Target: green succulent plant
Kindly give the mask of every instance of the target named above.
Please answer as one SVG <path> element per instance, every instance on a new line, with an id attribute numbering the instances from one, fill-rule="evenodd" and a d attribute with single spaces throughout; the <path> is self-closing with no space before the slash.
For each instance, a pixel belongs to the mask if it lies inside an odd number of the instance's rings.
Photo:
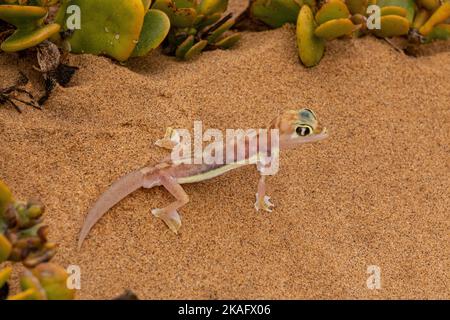
<path id="1" fill-rule="evenodd" d="M 324 0 L 320 1 L 310 0 L 251 0 L 248 8 L 245 13 L 246 18 L 263 24 L 270 28 L 277 28 L 286 23 L 295 23 L 297 27 L 297 42 L 300 59 L 306 67 L 316 66 L 324 55 L 324 41 L 344 37 L 358 37 L 369 33 L 381 38 L 401 37 L 413 44 L 415 38 L 421 43 L 433 41 L 450 39 L 450 0 Z M 367 25 L 367 21 L 370 14 L 367 10 L 369 5 L 378 5 L 381 13 L 380 22 L 381 28 L 370 30 Z"/>
<path id="2" fill-rule="evenodd" d="M 277 28 L 281 26 L 286 23 L 296 23 L 297 19 L 300 9 L 303 4 L 303 1 L 287 0 L 275 0 L 271 1 L 263 0 L 252 0 L 250 6 L 250 16 L 254 19 L 261 21 L 267 25 L 273 28 Z"/>
<path id="3" fill-rule="evenodd" d="M 10 266 L 0 269 L 0 299 L 22 300 L 29 299 L 74 299 L 74 291 L 67 288 L 66 282 L 68 275 L 64 269 L 55 264 L 47 262 L 55 255 L 56 244 L 47 241 L 48 228 L 42 224 L 43 206 L 32 202 L 25 203 L 15 201 L 8 187 L 0 179 L 0 264 L 5 261 L 16 262 L 21 262 L 27 269 L 24 274 L 20 276 L 20 284 L 22 291 L 16 295 L 8 297 L 8 281 L 12 270 Z"/>
<path id="4" fill-rule="evenodd" d="M 8 188 L 4 183 L 0 181 L 0 263 L 7 260 L 15 262 L 21 262 L 27 267 L 35 267 L 40 263 L 49 261 L 54 256 L 56 245 L 47 241 L 48 228 L 42 224 L 42 216 L 44 209 L 42 205 L 31 201 L 26 203 L 14 200 Z"/>
<path id="5" fill-rule="evenodd" d="M 0 300 L 70 300 L 74 299 L 74 290 L 68 289 L 67 284 L 68 275 L 65 269 L 53 263 L 43 263 L 32 269 L 28 269 L 19 277 L 20 287 L 22 291 L 14 295 L 9 295 L 9 287 L 8 282 L 13 271 L 13 268 L 9 266 L 2 269 L 0 269 Z"/>
<path id="6" fill-rule="evenodd" d="M 167 35 L 170 28 L 170 22 L 165 13 L 149 8 L 152 1 L 146 0 L 63 0 L 62 4 L 55 20 L 62 25 L 64 31 L 69 31 L 66 22 L 70 16 L 67 12 L 68 7 L 74 5 L 79 7 L 82 16 L 80 29 L 73 30 L 65 40 L 71 52 L 76 53 L 89 53 L 98 55 L 102 54 L 107 55 L 119 61 L 124 61 L 133 56 L 142 56 L 160 45 Z"/>
<path id="7" fill-rule="evenodd" d="M 16 27 L 16 31 L 1 44 L 1 49 L 6 52 L 15 52 L 34 47 L 48 39 L 53 41 L 75 53 L 86 53 L 107 55 L 119 61 L 124 61 L 133 56 L 142 56 L 160 45 L 167 35 L 170 29 L 170 20 L 163 12 L 149 8 L 151 4 L 151 0 L 62 0 L 53 23 L 45 23 L 49 11 L 48 7 L 58 5 L 59 0 L 0 0 L 0 19 Z M 74 5 L 79 7 L 82 16 L 80 29 L 70 30 L 67 26 L 67 21 L 72 15 L 71 11 L 67 12 L 68 7 Z M 65 38 L 61 39 L 60 34 L 63 30 Z"/>
<path id="8" fill-rule="evenodd" d="M 6 52 L 16 52 L 33 47 L 52 37 L 60 31 L 60 25 L 56 23 L 45 24 L 44 20 L 48 13 L 48 9 L 44 6 L 52 5 L 56 1 L 18 1 L 4 0 L 0 5 L 0 19 L 14 26 L 16 29 L 13 34 L 0 44 L 0 49 Z M 21 5 L 23 4 L 32 4 L 30 5 Z M 35 6 L 39 4 L 40 6 Z"/>
<path id="9" fill-rule="evenodd" d="M 170 55 L 173 55 L 180 59 L 189 60 L 205 50 L 220 49 L 227 49 L 232 47 L 239 41 L 241 37 L 240 33 L 230 31 L 236 21 L 229 15 L 222 17 L 228 6 L 228 0 L 156 0 L 152 6 L 153 9 L 157 9 L 166 13 L 171 22 L 171 28 L 168 36 L 164 44 L 164 52 Z"/>
<path id="10" fill-rule="evenodd" d="M 48 7 L 56 4 L 60 1 L 58 0 L 1 0 L 0 3 L 1 4 L 11 4 L 20 5 L 39 6 Z"/>
<path id="11" fill-rule="evenodd" d="M 190 59 L 204 50 L 227 49 L 236 44 L 242 36 L 238 33 L 230 31 L 235 22 L 229 15 L 222 17 L 228 6 L 228 0 L 157 0 L 153 2 L 149 0 L 61 0 L 59 5 L 59 0 L 0 0 L 0 19 L 16 27 L 15 32 L 1 43 L 1 50 L 8 52 L 16 52 L 36 46 L 48 39 L 73 53 L 86 53 L 109 56 L 119 61 L 124 61 L 132 57 L 144 56 L 157 47 L 166 39 L 164 52 L 176 56 L 181 59 Z M 70 8 L 79 8 L 79 27 L 74 28 L 67 23 L 76 15 Z M 49 7 L 60 5 L 54 19 L 48 18 Z M 51 23 L 46 24 L 45 20 L 55 20 Z"/>
<path id="12" fill-rule="evenodd" d="M 297 19 L 300 8 L 300 5 L 296 2 L 292 0 L 281 0 L 269 1 L 261 0 L 253 1 L 250 7 L 251 16 L 263 22 L 271 27 L 276 28 L 281 26 L 286 23 L 295 23 Z"/>

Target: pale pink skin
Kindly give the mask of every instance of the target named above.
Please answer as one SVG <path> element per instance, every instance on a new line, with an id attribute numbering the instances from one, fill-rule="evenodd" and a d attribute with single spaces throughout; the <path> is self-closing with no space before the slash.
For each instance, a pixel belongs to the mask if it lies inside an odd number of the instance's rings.
<path id="1" fill-rule="evenodd" d="M 153 214 L 164 221 L 173 232 L 177 233 L 181 225 L 181 220 L 177 211 L 189 202 L 189 197 L 177 180 L 181 178 L 192 177 L 216 169 L 223 165 L 193 164 L 174 164 L 171 160 L 167 160 L 160 163 L 153 167 L 146 167 L 132 172 L 117 180 L 97 201 L 89 211 L 79 236 L 78 247 L 81 248 L 83 242 L 91 229 L 100 218 L 111 208 L 128 195 L 140 188 L 150 188 L 158 186 L 163 186 L 176 200 L 164 208 L 151 210 Z M 279 129 L 279 145 L 281 150 L 295 147 L 301 144 L 323 140 L 328 136 L 325 128 L 322 128 L 315 118 L 306 119 L 313 129 L 313 134 L 306 136 L 295 136 L 295 127 L 298 122 L 298 115 L 299 111 L 287 111 L 274 119 L 268 129 Z M 256 196 L 255 208 L 270 211 L 272 205 L 266 195 L 265 175 L 262 174 L 260 169 L 261 175 L 258 184 Z M 251 151 L 247 149 L 245 155 L 246 159 L 251 157 L 257 152 L 261 151 L 258 146 L 257 150 Z M 270 153 L 270 150 L 263 151 Z"/>

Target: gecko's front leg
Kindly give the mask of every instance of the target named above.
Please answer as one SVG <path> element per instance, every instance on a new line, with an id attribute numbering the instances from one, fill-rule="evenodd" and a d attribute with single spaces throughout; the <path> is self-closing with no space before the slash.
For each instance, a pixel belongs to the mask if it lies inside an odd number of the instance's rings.
<path id="1" fill-rule="evenodd" d="M 163 220 L 170 230 L 177 234 L 181 226 L 181 219 L 177 211 L 181 207 L 189 202 L 189 198 L 188 196 L 180 184 L 178 184 L 174 178 L 165 174 L 160 177 L 160 182 L 162 186 L 164 186 L 166 190 L 174 196 L 176 200 L 167 206 L 161 209 L 157 208 L 152 210 L 152 214 L 157 217 Z"/>
<path id="2" fill-rule="evenodd" d="M 270 168 L 270 163 L 268 164 L 262 164 L 260 161 L 257 165 L 258 171 L 259 171 L 261 175 L 259 180 L 258 185 L 256 196 L 256 201 L 254 205 L 256 210 L 259 211 L 260 209 L 268 212 L 272 212 L 272 208 L 274 207 L 274 204 L 270 202 L 270 197 L 266 195 L 266 186 L 265 179 L 267 175 L 266 170 L 267 172 L 267 168 Z"/>
<path id="3" fill-rule="evenodd" d="M 254 205 L 256 210 L 259 211 L 260 209 L 268 212 L 272 212 L 272 208 L 274 207 L 274 204 L 270 202 L 270 197 L 266 195 L 266 191 L 265 178 L 267 176 L 261 175 L 260 179 L 258 183 L 258 187 L 256 195 L 256 201 Z"/>

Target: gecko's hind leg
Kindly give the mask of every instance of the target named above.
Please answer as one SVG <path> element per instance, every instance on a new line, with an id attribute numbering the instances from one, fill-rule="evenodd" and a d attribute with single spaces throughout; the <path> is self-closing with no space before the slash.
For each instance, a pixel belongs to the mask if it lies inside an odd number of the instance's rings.
<path id="1" fill-rule="evenodd" d="M 177 234 L 181 226 L 181 219 L 177 211 L 181 207 L 189 202 L 189 197 L 183 189 L 181 185 L 176 182 L 175 179 L 169 176 L 162 176 L 160 179 L 161 184 L 177 199 L 167 206 L 161 209 L 157 208 L 152 210 L 152 214 L 157 217 L 163 220 L 170 230 Z"/>
<path id="2" fill-rule="evenodd" d="M 179 142 L 179 136 L 176 131 L 172 127 L 168 127 L 163 138 L 156 141 L 155 144 L 156 145 L 160 147 L 165 149 L 172 150 Z"/>

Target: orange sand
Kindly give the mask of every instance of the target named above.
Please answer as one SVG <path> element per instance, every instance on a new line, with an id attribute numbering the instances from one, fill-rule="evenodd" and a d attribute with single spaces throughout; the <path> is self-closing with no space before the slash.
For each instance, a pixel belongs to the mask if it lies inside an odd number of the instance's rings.
<path id="1" fill-rule="evenodd" d="M 71 63 L 80 67 L 69 88 L 58 88 L 41 111 L 28 109 L 21 115 L 10 108 L 0 108 L 0 176 L 21 199 L 40 198 L 47 206 L 46 221 L 51 226 L 51 239 L 61 244 L 55 261 L 63 265 L 78 264 L 82 271 L 82 290 L 77 294 L 81 299 L 110 298 L 129 288 L 145 299 L 178 298 L 449 298 L 450 118 L 450 51 L 447 47 L 418 58 L 401 55 L 384 42 L 371 37 L 330 42 L 324 59 L 318 67 L 306 70 L 298 61 L 293 27 L 285 27 L 274 31 L 245 34 L 240 45 L 234 50 L 207 52 L 194 62 L 182 63 L 156 52 L 121 66 L 104 57 L 71 56 Z M 282 109 L 312 107 L 331 132 L 329 140 L 283 153 L 280 174 L 268 180 L 269 192 L 276 205 L 274 213 L 256 213 L 253 206 L 258 174 L 253 168 L 243 168 L 210 181 L 186 186 L 191 202 L 181 210 L 183 218 L 182 234 L 177 237 L 150 214 L 150 209 L 166 205 L 172 199 L 163 189 L 141 190 L 127 198 L 107 214 L 94 229 L 80 253 L 76 249 L 77 235 L 90 204 L 118 177 L 131 170 L 157 161 L 168 153 L 152 145 L 168 126 L 191 128 L 194 120 L 203 120 L 205 128 L 242 128 L 263 126 Z M 37 73 L 31 70 L 32 60 L 22 60 L 12 55 L 0 54 L 0 86 L 11 85 L 21 69 L 36 81 Z M 382 290 L 367 290 L 368 265 L 379 265 L 382 271 Z"/>

